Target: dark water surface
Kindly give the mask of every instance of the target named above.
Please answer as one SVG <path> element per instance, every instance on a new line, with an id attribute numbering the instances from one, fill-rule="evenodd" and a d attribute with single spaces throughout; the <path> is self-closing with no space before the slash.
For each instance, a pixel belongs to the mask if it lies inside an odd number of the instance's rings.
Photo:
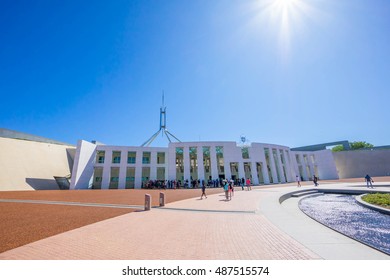
<path id="1" fill-rule="evenodd" d="M 322 195 L 303 198 L 299 203 L 299 208 L 310 217 L 348 236 L 373 247 L 385 253 L 390 255 L 390 215 L 383 214 L 373 210 L 364 207 L 358 204 L 355 200 L 355 196 L 351 195 L 327 194 Z"/>

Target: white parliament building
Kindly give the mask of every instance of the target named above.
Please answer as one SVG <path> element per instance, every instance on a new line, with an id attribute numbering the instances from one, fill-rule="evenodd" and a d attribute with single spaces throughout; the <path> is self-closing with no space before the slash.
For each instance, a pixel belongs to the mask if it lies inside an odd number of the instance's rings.
<path id="1" fill-rule="evenodd" d="M 296 175 L 303 181 L 312 180 L 314 175 L 321 180 L 329 180 L 345 178 L 363 178 L 367 174 L 374 176 L 390 176 L 390 145 L 353 151 L 349 149 L 350 145 L 348 141 L 342 141 L 295 148 L 274 144 L 250 142 L 242 136 L 240 142 L 224 141 L 182 142 L 166 129 L 166 109 L 163 105 L 160 109 L 160 129 L 140 146 L 120 146 L 106 145 L 93 141 L 79 140 L 76 146 L 58 141 L 7 129 L 0 128 L 0 167 L 0 191 L 15 190 L 82 189 L 137 189 L 147 186 L 148 182 L 181 182 L 181 187 L 187 182 L 206 182 L 226 179 L 233 180 L 249 178 L 254 185 L 280 184 L 296 181 Z M 167 147 L 149 147 L 159 134 L 165 135 L 169 142 Z M 341 152 L 332 152 L 328 147 L 342 144 L 345 150 Z"/>
<path id="2" fill-rule="evenodd" d="M 271 144 L 255 143 L 248 143 L 243 136 L 240 143 L 219 141 L 213 142 L 182 142 L 166 129 L 166 108 L 164 104 L 160 109 L 160 129 L 139 147 L 135 146 L 111 146 L 80 140 L 77 145 L 72 174 L 70 189 L 117 189 L 140 188 L 150 181 L 172 181 L 189 182 L 193 181 L 206 182 L 213 180 L 249 178 L 254 185 L 294 182 L 297 175 L 303 180 L 311 180 L 314 176 L 330 179 L 338 178 L 336 167 L 330 150 L 312 151 L 292 151 L 289 147 Z M 160 133 L 166 136 L 169 141 L 168 147 L 148 147 Z M 177 142 L 172 142 L 170 138 L 174 138 Z"/>
<path id="3" fill-rule="evenodd" d="M 170 142 L 167 148 L 124 146 L 115 146 L 101 145 L 81 140 L 77 146 L 70 189 L 85 189 L 89 188 L 108 189 L 140 188 L 146 180 L 172 180 L 179 181 L 227 179 L 250 178 L 253 185 L 295 182 L 297 174 L 304 180 L 311 180 L 313 174 L 323 179 L 333 179 L 338 178 L 331 150 L 325 150 L 310 152 L 292 151 L 289 147 L 271 144 L 253 143 L 249 146 L 242 146 L 234 142 Z"/>

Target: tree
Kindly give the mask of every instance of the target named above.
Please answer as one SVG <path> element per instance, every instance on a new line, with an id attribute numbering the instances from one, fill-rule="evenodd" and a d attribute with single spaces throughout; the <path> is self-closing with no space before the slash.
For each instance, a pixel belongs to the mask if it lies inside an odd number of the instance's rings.
<path id="1" fill-rule="evenodd" d="M 353 150 L 357 150 L 367 148 L 372 148 L 375 146 L 371 144 L 364 141 L 355 141 L 350 143 L 350 149 Z M 336 145 L 338 146 L 334 146 L 331 150 L 333 151 L 331 152 L 336 152 L 343 151 L 345 150 L 343 146 L 344 145 Z"/>
<path id="2" fill-rule="evenodd" d="M 372 148 L 375 146 L 371 144 L 364 141 L 354 141 L 356 142 L 352 142 L 351 141 L 350 146 L 352 150 L 356 150 L 366 148 Z"/>
<path id="3" fill-rule="evenodd" d="M 338 145 L 336 146 L 335 146 L 331 149 L 333 153 L 334 152 L 344 151 L 344 146 L 342 145 Z"/>

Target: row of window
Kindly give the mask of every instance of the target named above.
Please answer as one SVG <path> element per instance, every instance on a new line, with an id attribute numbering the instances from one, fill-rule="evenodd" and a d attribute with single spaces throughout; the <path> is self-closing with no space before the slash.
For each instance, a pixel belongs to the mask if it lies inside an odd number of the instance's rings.
<path id="1" fill-rule="evenodd" d="M 121 163 L 121 151 L 112 151 L 112 163 L 117 164 Z M 136 152 L 128 152 L 127 157 L 127 164 L 136 164 Z M 151 164 L 151 152 L 143 152 L 142 157 L 142 164 Z M 97 163 L 102 164 L 105 162 L 105 151 L 97 151 L 96 160 Z M 157 164 L 165 164 L 165 152 L 157 152 Z M 249 151 L 247 147 L 245 147 L 241 149 L 242 151 L 242 159 L 249 159 Z M 217 147 L 217 157 L 222 160 L 223 157 L 223 147 Z M 209 158 L 209 147 L 203 147 L 204 156 L 205 160 Z M 176 153 L 177 153 L 176 160 L 182 156 L 183 148 L 177 148 Z M 192 148 L 190 151 L 190 158 L 192 159 L 196 154 L 196 148 Z M 284 157 L 282 150 L 280 150 L 280 155 L 282 164 L 286 163 Z M 298 164 L 302 164 L 300 156 L 297 153 L 296 157 L 296 161 Z M 309 164 L 308 160 L 308 156 L 304 154 L 303 157 L 305 165 Z M 311 163 L 315 163 L 314 155 L 310 155 Z M 265 152 L 266 158 L 268 155 L 268 148 L 265 148 Z M 274 155 L 276 160 L 276 149 L 272 149 Z"/>
<path id="2" fill-rule="evenodd" d="M 121 152 L 119 151 L 113 151 L 112 154 L 112 163 L 117 164 L 121 163 Z M 105 163 L 105 151 L 97 151 L 96 158 L 96 163 L 102 164 Z M 150 164 L 151 162 L 151 152 L 143 152 L 142 157 L 142 164 Z M 127 163 L 130 164 L 135 164 L 136 162 L 136 152 L 128 152 L 127 155 Z M 163 152 L 158 152 L 157 155 L 157 164 L 165 164 L 165 153 Z"/>

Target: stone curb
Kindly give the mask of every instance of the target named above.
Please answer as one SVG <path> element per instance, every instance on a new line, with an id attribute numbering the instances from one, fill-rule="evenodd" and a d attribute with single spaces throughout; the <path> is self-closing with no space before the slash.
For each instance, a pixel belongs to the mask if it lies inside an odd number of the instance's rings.
<path id="1" fill-rule="evenodd" d="M 357 203 L 363 206 L 372 210 L 380 212 L 384 214 L 390 215 L 390 209 L 386 209 L 386 208 L 371 204 L 366 202 L 362 200 L 362 197 L 367 194 L 367 193 L 355 197 Z"/>

